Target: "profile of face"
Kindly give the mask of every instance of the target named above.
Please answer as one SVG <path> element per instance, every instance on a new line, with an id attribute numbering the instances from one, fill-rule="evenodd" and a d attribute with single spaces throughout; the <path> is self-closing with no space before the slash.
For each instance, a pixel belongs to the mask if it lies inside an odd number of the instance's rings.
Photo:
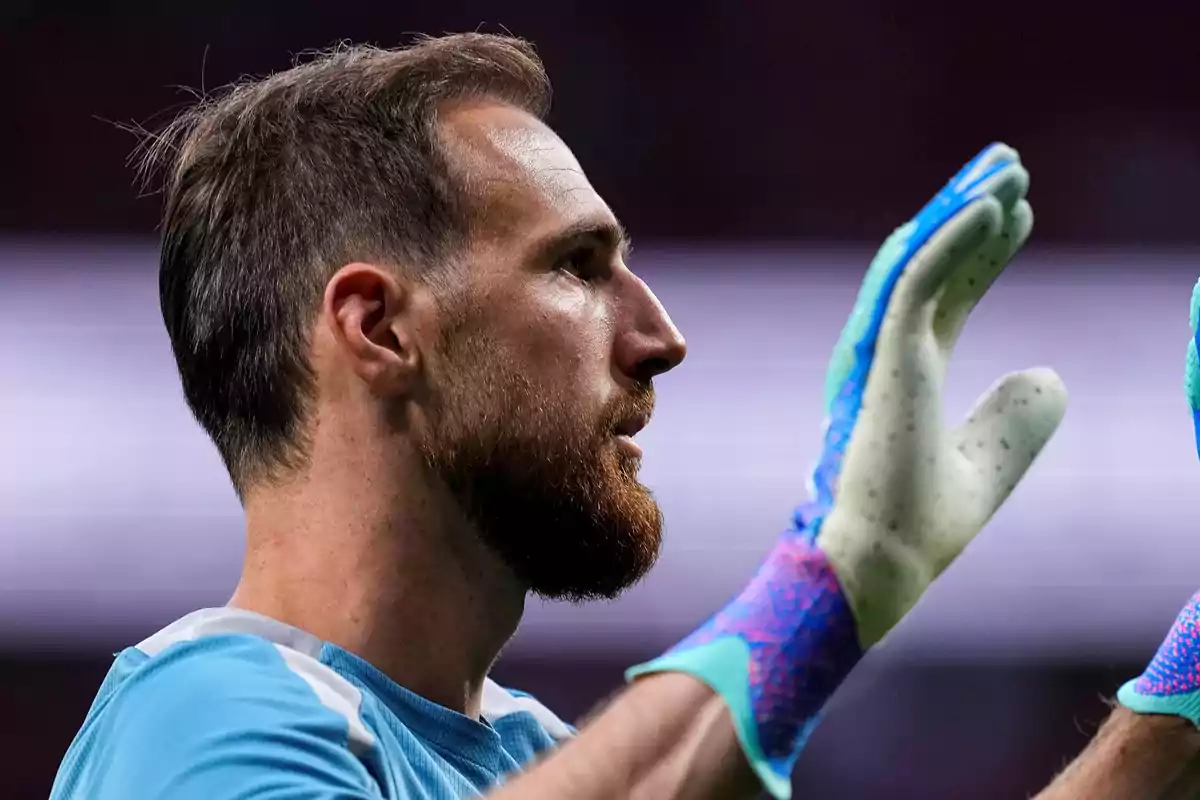
<path id="1" fill-rule="evenodd" d="M 528 114 L 505 106 L 481 105 L 459 109 L 445 117 L 445 141 L 479 201 L 463 289 L 441 301 L 438 339 L 425 358 L 430 391 L 426 425 L 416 444 L 428 468 L 442 481 L 487 543 L 531 591 L 546 598 L 578 601 L 614 597 L 643 577 L 657 559 L 663 532 L 662 514 L 650 491 L 639 482 L 640 450 L 631 437 L 647 423 L 654 406 L 653 377 L 681 363 L 685 342 L 652 292 L 626 265 L 627 242 L 613 214 L 591 186 L 569 149 L 550 129 Z"/>

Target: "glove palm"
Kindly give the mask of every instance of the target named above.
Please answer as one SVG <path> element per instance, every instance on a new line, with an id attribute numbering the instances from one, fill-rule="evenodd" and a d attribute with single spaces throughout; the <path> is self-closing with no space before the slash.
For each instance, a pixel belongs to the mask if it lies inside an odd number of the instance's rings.
<path id="1" fill-rule="evenodd" d="M 870 267 L 854 311 L 835 350 L 825 388 L 829 418 L 826 449 L 814 474 L 814 503 L 798 511 L 797 528 L 817 529 L 816 544 L 827 554 L 851 602 L 864 648 L 874 644 L 910 609 L 931 581 L 950 564 L 1003 503 L 1061 421 L 1066 405 L 1066 390 L 1052 370 L 1036 369 L 1005 376 L 982 397 L 965 422 L 952 430 L 943 426 L 941 400 L 948 360 L 967 316 L 1029 235 L 1033 217 L 1025 198 L 1029 178 L 1011 149 L 997 144 L 973 161 L 909 224 L 894 233 Z"/>

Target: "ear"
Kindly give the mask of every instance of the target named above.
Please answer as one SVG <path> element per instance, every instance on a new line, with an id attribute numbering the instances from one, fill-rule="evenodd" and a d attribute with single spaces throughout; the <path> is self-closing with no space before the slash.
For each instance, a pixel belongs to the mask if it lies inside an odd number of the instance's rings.
<path id="1" fill-rule="evenodd" d="M 342 267 L 327 283 L 323 303 L 323 316 L 328 322 L 335 341 L 353 370 L 376 395 L 394 395 L 407 391 L 420 365 L 412 328 L 410 290 L 393 270 L 362 263 L 351 263 Z"/>

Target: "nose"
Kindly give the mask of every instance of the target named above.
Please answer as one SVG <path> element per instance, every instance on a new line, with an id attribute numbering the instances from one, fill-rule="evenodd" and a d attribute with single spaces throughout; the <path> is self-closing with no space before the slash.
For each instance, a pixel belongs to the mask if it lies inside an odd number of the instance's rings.
<path id="1" fill-rule="evenodd" d="M 687 346 L 683 336 L 651 289 L 636 275 L 627 271 L 621 307 L 622 312 L 615 344 L 615 359 L 617 368 L 626 376 L 634 381 L 645 382 L 678 366 L 686 356 Z"/>

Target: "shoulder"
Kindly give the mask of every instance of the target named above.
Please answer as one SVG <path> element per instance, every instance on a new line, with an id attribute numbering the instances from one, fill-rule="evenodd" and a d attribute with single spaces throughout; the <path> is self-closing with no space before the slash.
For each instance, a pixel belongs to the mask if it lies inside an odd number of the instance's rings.
<path id="1" fill-rule="evenodd" d="M 220 609 L 189 615 L 121 655 L 69 753 L 55 785 L 55 798 L 164 797 L 220 799 L 254 789 L 265 797 L 301 792 L 308 796 L 371 797 L 375 783 L 359 758 L 376 744 L 360 715 L 362 698 L 359 690 L 317 659 L 321 643 L 303 633 L 258 617 Z"/>
<path id="2" fill-rule="evenodd" d="M 359 689 L 318 659 L 324 642 L 302 631 L 254 614 L 226 609 L 214 609 L 194 613 L 139 644 L 136 649 L 148 657 L 139 683 L 180 698 L 175 702 L 202 702 L 209 700 L 228 705 L 269 706 L 337 727 L 351 749 L 360 752 L 374 745 L 374 738 L 359 716 L 363 697 Z"/>
<path id="3" fill-rule="evenodd" d="M 575 728 L 564 721 L 532 695 L 525 692 L 501 686 L 489 678 L 485 683 L 482 701 L 482 716 L 495 727 L 504 720 L 511 722 L 524 718 L 535 723 L 555 742 L 562 742 L 573 737 L 577 732 Z"/>

